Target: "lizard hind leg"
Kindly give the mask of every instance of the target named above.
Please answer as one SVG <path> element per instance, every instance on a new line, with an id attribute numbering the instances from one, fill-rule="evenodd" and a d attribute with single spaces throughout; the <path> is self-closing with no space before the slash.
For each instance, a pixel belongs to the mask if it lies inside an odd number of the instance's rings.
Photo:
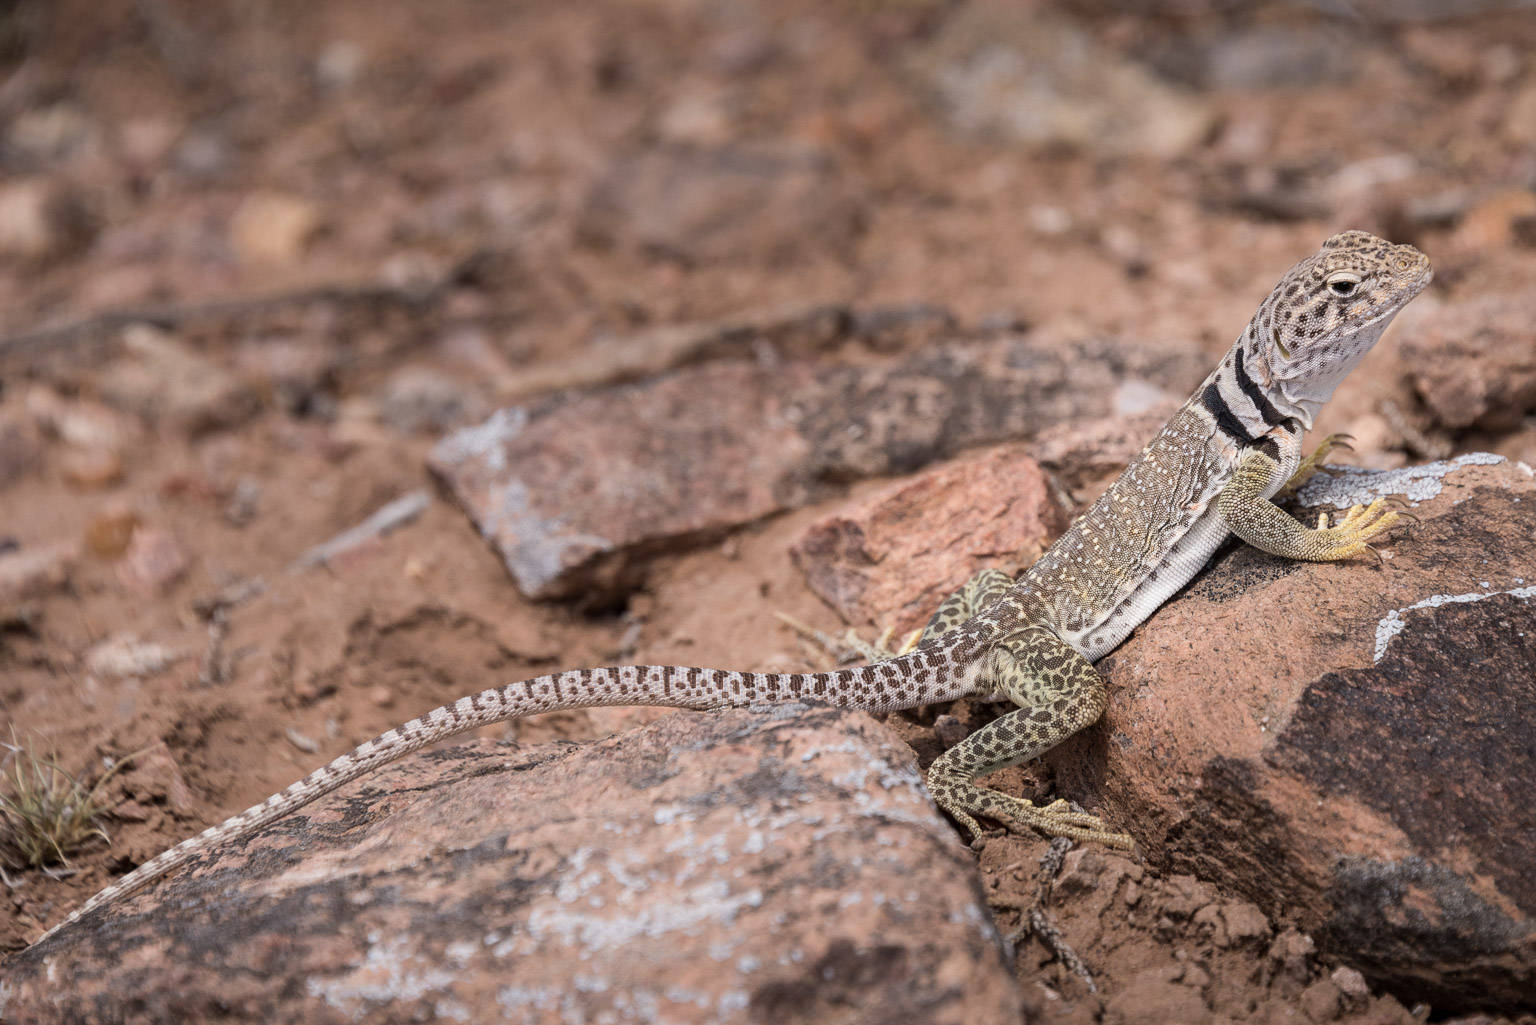
<path id="1" fill-rule="evenodd" d="M 951 594 L 939 605 L 923 629 L 908 636 L 899 648 L 894 650 L 884 647 L 890 630 L 872 646 L 866 646 L 862 653 L 872 661 L 881 661 L 905 654 L 922 643 L 948 633 L 967 621 L 1008 592 L 1014 586 L 1015 580 L 1003 571 L 989 567 L 973 574 L 962 587 Z"/>
<path id="2" fill-rule="evenodd" d="M 1128 834 L 1113 832 L 1098 816 L 1075 810 L 1063 799 L 1044 806 L 974 784 L 977 777 L 1033 759 L 1097 720 L 1106 703 L 1104 679 L 1080 653 L 1044 629 L 1033 629 L 1014 639 L 1001 643 L 994 653 L 997 687 L 1021 707 L 997 719 L 945 752 L 929 769 L 927 783 L 935 801 L 974 837 L 981 833 L 975 814 L 1031 828 L 1045 835 L 1097 842 L 1127 850 L 1134 849 L 1134 840 Z"/>
<path id="3" fill-rule="evenodd" d="M 888 646 L 892 629 L 888 627 L 873 643 L 862 640 L 850 630 L 843 636 L 830 637 L 780 612 L 779 618 L 801 634 L 835 655 L 844 648 L 868 663 L 878 663 L 904 655 L 922 643 L 946 633 L 963 623 L 1009 591 L 1016 581 L 1006 573 L 997 569 L 984 569 L 973 575 L 962 587 L 951 594 L 940 604 L 922 631 L 911 634 L 894 650 Z"/>

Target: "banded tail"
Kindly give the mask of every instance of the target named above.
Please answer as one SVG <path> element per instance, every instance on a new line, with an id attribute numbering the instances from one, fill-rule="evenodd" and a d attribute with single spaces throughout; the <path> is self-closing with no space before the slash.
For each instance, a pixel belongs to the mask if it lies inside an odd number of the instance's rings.
<path id="1" fill-rule="evenodd" d="M 239 840 L 350 782 L 427 745 L 479 727 L 548 711 L 606 706 L 650 705 L 699 710 L 807 700 L 874 711 L 896 710 L 961 697 L 970 691 L 976 674 L 954 649 L 961 636 L 947 635 L 885 662 L 822 673 L 757 673 L 674 666 L 626 666 L 564 671 L 489 689 L 435 709 L 364 743 L 263 801 L 161 853 L 101 891 L 43 935 L 40 942 L 97 907 L 134 893 L 220 842 Z"/>

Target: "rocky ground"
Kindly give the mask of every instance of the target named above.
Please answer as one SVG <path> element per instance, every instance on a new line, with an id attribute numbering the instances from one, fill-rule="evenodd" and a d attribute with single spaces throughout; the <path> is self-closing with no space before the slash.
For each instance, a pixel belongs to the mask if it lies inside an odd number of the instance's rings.
<path id="1" fill-rule="evenodd" d="M 1075 0 L 1059 6 L 965 3 L 228 4 L 63 0 L 0 13 L 0 726 L 88 777 L 140 751 L 107 785 L 109 835 L 44 871 L 4 865 L 0 1015 L 22 1020 L 392 1020 L 915 1021 L 1490 1023 L 1533 1020 L 1536 739 L 1536 531 L 1536 13 L 1522 3 L 1260 4 Z M 1047 760 L 992 780 L 1010 792 L 1083 800 L 1138 836 L 1142 857 L 996 834 L 971 853 L 922 797 L 916 772 L 995 710 L 966 703 L 886 720 L 840 714 L 688 716 L 630 709 L 562 713 L 491 729 L 372 780 L 126 906 L 120 919 L 20 952 L 69 909 L 126 870 L 416 712 L 548 668 L 628 661 L 789 670 L 830 660 L 775 618 L 783 612 L 828 631 L 910 626 L 976 566 L 1027 564 L 1136 450 L 1226 346 L 1285 267 L 1343 227 L 1368 228 L 1429 252 L 1438 277 L 1340 392 L 1318 429 L 1351 431 L 1361 466 L 1300 496 L 1310 510 L 1395 493 L 1421 517 L 1373 562 L 1303 567 L 1235 548 L 1104 663 L 1116 695 L 1106 721 Z M 1052 918 L 1094 982 L 1025 924 Z M 584 948 L 612 959 L 561 975 Z"/>

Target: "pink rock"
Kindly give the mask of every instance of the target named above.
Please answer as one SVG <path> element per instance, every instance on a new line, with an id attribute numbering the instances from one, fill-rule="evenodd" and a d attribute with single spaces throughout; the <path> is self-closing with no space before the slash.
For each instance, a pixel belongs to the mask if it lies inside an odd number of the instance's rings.
<path id="1" fill-rule="evenodd" d="M 1536 485 L 1528 469 L 1483 454 L 1436 464 L 1317 478 L 1300 493 L 1303 516 L 1388 494 L 1409 500 L 1422 524 L 1395 531 L 1379 545 L 1384 559 L 1315 564 L 1278 559 L 1248 547 L 1233 548 L 1100 664 L 1110 681 L 1111 704 L 1102 722 L 1049 756 L 1065 793 L 1102 808 L 1109 821 L 1132 832 L 1153 864 L 1225 885 L 1275 918 L 1313 933 L 1324 949 L 1402 997 L 1428 1000 L 1437 1008 L 1536 1007 L 1536 877 L 1531 860 L 1536 834 L 1529 797 L 1536 770 L 1536 718 L 1514 710 L 1536 707 Z"/>
<path id="2" fill-rule="evenodd" d="M 117 565 L 118 577 L 125 587 L 144 595 L 160 594 L 168 590 L 184 576 L 189 566 L 189 561 L 184 549 L 174 536 L 164 529 L 153 527 L 140 527 L 134 533 L 125 553 Z"/>
<path id="3" fill-rule="evenodd" d="M 595 745 L 518 748 L 483 742 L 411 757 L 199 863 L 15 956 L 7 965 L 7 1017 L 17 1021 L 139 1017 L 148 1020 L 301 1021 L 518 1020 L 822 1023 L 831 1020 L 924 1022 L 1017 1022 L 1021 998 L 981 895 L 973 857 L 928 801 L 909 748 L 863 713 L 798 708 L 677 715 Z"/>
<path id="4" fill-rule="evenodd" d="M 897 483 L 812 525 L 790 551 L 811 587 L 849 623 L 891 625 L 901 634 L 922 626 L 938 604 L 980 569 L 997 567 L 1014 573 L 1034 560 L 1065 527 L 1069 517 L 1053 494 L 1044 473 L 1022 446 L 1014 443 L 957 459 Z"/>
<path id="5" fill-rule="evenodd" d="M 1403 361 L 1417 391 L 1439 424 L 1452 430 L 1473 427 L 1489 430 L 1507 430 L 1519 426 L 1527 412 L 1536 408 L 1536 293 L 1527 290 L 1510 294 L 1485 296 L 1449 303 L 1420 320 L 1416 333 L 1403 343 Z"/>

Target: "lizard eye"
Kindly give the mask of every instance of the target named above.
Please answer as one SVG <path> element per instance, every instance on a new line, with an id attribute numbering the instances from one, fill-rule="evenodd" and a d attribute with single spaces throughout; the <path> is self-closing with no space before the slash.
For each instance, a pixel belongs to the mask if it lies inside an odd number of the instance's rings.
<path id="1" fill-rule="evenodd" d="M 1353 295 L 1361 282 L 1361 278 L 1357 275 L 1346 272 L 1341 272 L 1335 274 L 1328 279 L 1327 284 L 1329 291 L 1336 296 L 1346 298 Z"/>

